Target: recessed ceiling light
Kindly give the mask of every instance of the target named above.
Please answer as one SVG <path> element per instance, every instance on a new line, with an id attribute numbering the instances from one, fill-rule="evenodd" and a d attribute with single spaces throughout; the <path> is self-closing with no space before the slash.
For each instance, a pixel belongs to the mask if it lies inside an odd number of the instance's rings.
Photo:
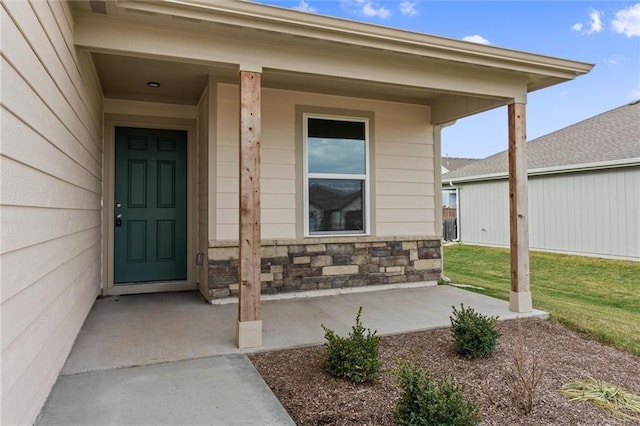
<path id="1" fill-rule="evenodd" d="M 152 88 L 156 88 L 160 87 L 160 83 L 155 81 L 150 81 L 146 83 L 148 87 Z"/>

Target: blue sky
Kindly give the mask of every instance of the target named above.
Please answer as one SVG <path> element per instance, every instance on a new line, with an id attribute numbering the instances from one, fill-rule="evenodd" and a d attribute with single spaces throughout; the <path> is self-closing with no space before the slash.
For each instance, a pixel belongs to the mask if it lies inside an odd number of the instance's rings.
<path id="1" fill-rule="evenodd" d="M 527 105 L 527 129 L 528 141 L 640 98 L 640 3 L 625 1 L 505 1 L 347 0 L 264 0 L 261 3 L 302 10 L 313 13 L 360 21 L 456 39 L 463 39 L 501 47 L 596 64 L 589 74 L 566 83 L 531 93 Z M 461 120 L 443 131 L 442 156 L 483 158 L 507 148 L 507 108 L 500 108 Z"/>

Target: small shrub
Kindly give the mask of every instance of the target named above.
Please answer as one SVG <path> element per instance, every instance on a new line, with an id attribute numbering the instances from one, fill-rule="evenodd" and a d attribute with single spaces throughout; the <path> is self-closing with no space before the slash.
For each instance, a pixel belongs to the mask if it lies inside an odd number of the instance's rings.
<path id="1" fill-rule="evenodd" d="M 394 412 L 394 418 L 399 425 L 414 425 L 469 426 L 479 424 L 481 420 L 475 400 L 468 400 L 464 398 L 464 386 L 456 384 L 452 378 L 446 377 L 437 383 L 431 379 L 429 371 L 404 362 L 399 367 L 396 372 L 400 386 L 400 396 Z"/>
<path id="2" fill-rule="evenodd" d="M 452 332 L 455 346 L 458 353 L 469 358 L 485 357 L 491 354 L 495 348 L 500 334 L 495 326 L 498 317 L 488 317 L 477 313 L 470 307 L 465 308 L 462 303 L 459 311 L 453 306 L 453 316 L 450 317 L 452 328 Z"/>
<path id="3" fill-rule="evenodd" d="M 325 338 L 328 342 L 326 352 L 326 368 L 333 376 L 346 378 L 357 383 L 376 381 L 382 368 L 379 358 L 379 344 L 380 338 L 375 332 L 365 328 L 360 321 L 362 310 L 360 306 L 356 318 L 356 323 L 348 337 L 340 337 L 333 331 L 322 325 L 325 332 Z"/>
<path id="4" fill-rule="evenodd" d="M 533 410 L 539 385 L 546 370 L 534 349 L 529 350 L 526 346 L 520 323 L 518 321 L 518 334 L 516 343 L 510 355 L 510 364 L 508 370 L 508 377 L 510 381 L 512 393 L 512 399 L 517 406 L 523 410 L 525 414 L 530 414 Z"/>

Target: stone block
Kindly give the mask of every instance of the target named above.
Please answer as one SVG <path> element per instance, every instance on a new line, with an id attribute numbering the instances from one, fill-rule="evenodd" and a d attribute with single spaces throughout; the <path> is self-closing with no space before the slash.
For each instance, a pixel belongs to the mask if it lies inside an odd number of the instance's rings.
<path id="1" fill-rule="evenodd" d="M 353 254 L 354 250 L 354 245 L 351 243 L 344 243 L 340 244 L 327 244 L 326 247 L 327 254 L 334 255 L 348 255 Z"/>
<path id="2" fill-rule="evenodd" d="M 301 254 L 305 252 L 305 246 L 303 245 L 289 245 L 291 246 L 287 246 L 288 250 L 288 253 L 294 255 Z"/>
<path id="3" fill-rule="evenodd" d="M 310 283 L 312 282 L 307 282 L 309 283 L 305 283 L 301 284 L 300 289 L 301 290 L 314 290 L 318 289 L 318 283 L 316 282 Z"/>
<path id="4" fill-rule="evenodd" d="M 284 270 L 284 266 L 282 265 L 271 265 L 271 269 L 270 269 L 272 273 L 282 273 Z"/>
<path id="5" fill-rule="evenodd" d="M 309 256 L 294 256 L 293 259 L 293 263 L 296 264 L 309 264 L 311 260 L 311 257 Z"/>
<path id="6" fill-rule="evenodd" d="M 402 249 L 405 250 L 416 250 L 417 248 L 417 242 L 413 241 L 410 241 L 406 242 L 402 242 Z"/>
<path id="7" fill-rule="evenodd" d="M 410 249 L 409 259 L 412 261 L 418 260 L 419 259 L 418 250 L 416 249 L 412 249 L 411 251 Z"/>
<path id="8" fill-rule="evenodd" d="M 322 268 L 322 275 L 338 275 L 357 274 L 359 271 L 359 265 L 341 265 L 339 266 L 327 266 Z"/>
<path id="9" fill-rule="evenodd" d="M 350 256 L 350 263 L 352 264 L 359 265 L 363 265 L 369 263 L 369 257 L 365 255 L 359 254 L 354 255 Z"/>
<path id="10" fill-rule="evenodd" d="M 302 278 L 302 283 L 314 282 L 318 283 L 322 282 L 323 283 L 327 282 L 331 282 L 336 279 L 335 278 L 334 276 L 316 276 L 312 277 L 306 277 Z"/>
<path id="11" fill-rule="evenodd" d="M 400 266 L 394 266 L 390 267 L 386 267 L 386 271 L 385 272 L 389 274 L 404 274 L 404 267 Z"/>
<path id="12" fill-rule="evenodd" d="M 330 282 L 318 282 L 317 288 L 320 289 L 331 289 L 332 287 L 332 283 Z"/>
<path id="13" fill-rule="evenodd" d="M 266 281 L 274 281 L 274 274 L 272 273 L 261 273 L 260 278 L 260 280 L 261 282 Z"/>
<path id="14" fill-rule="evenodd" d="M 285 273 L 285 277 L 289 278 L 298 277 L 304 277 L 317 276 L 322 275 L 322 268 L 311 267 L 309 268 L 291 268 L 287 269 Z"/>
<path id="15" fill-rule="evenodd" d="M 238 276 L 236 275 L 215 275 L 209 277 L 209 286 L 214 288 L 219 287 L 221 286 L 219 285 L 225 285 L 235 283 L 239 282 L 238 281 Z"/>
<path id="16" fill-rule="evenodd" d="M 326 252 L 326 248 L 325 244 L 311 244 L 305 246 L 305 252 L 308 253 L 319 253 Z"/>
<path id="17" fill-rule="evenodd" d="M 382 257 L 380 260 L 380 266 L 388 267 L 389 266 L 405 266 L 409 265 L 409 261 L 408 257 L 402 256 L 390 256 L 388 257 Z"/>
<path id="18" fill-rule="evenodd" d="M 311 257 L 310 266 L 315 267 L 320 267 L 329 266 L 333 264 L 333 260 L 332 256 L 324 255 L 319 255 Z"/>
<path id="19" fill-rule="evenodd" d="M 289 254 L 287 246 L 262 246 L 261 249 L 261 255 L 263 258 L 267 258 L 284 257 L 288 258 L 288 254 Z"/>
<path id="20" fill-rule="evenodd" d="M 373 257 L 386 257 L 391 255 L 391 249 L 386 247 L 380 248 L 373 247 L 369 249 L 369 255 Z"/>
<path id="21" fill-rule="evenodd" d="M 418 249 L 418 254 L 420 259 L 436 259 L 440 258 L 440 248 L 424 247 Z"/>
<path id="22" fill-rule="evenodd" d="M 239 251 L 238 247 L 217 247 L 215 248 L 210 248 L 208 251 L 208 255 L 209 259 L 214 260 L 222 260 L 239 259 Z"/>
<path id="23" fill-rule="evenodd" d="M 333 264 L 336 265 L 347 265 L 351 264 L 351 256 L 349 255 L 334 255 L 333 258 Z"/>
<path id="24" fill-rule="evenodd" d="M 290 260 L 288 256 L 283 256 L 285 257 L 273 257 L 265 259 L 269 265 L 286 265 L 290 263 Z"/>
<path id="25" fill-rule="evenodd" d="M 383 284 L 387 282 L 387 277 L 383 274 L 369 274 L 367 277 L 368 284 Z"/>
<path id="26" fill-rule="evenodd" d="M 379 272 L 379 266 L 375 264 L 362 264 L 364 265 L 359 265 L 359 273 L 362 274 L 366 274 Z"/>
<path id="27" fill-rule="evenodd" d="M 357 287 L 366 286 L 367 284 L 367 280 L 360 278 L 356 278 L 358 279 L 351 279 L 347 282 L 349 287 Z"/>
<path id="28" fill-rule="evenodd" d="M 230 295 L 230 291 L 229 288 L 221 288 L 217 289 L 210 289 L 210 294 L 213 299 L 228 297 Z"/>
<path id="29" fill-rule="evenodd" d="M 283 280 L 283 286 L 288 287 L 298 287 L 302 282 L 302 278 L 300 277 L 285 277 Z"/>
<path id="30" fill-rule="evenodd" d="M 404 275 L 395 275 L 391 276 L 388 276 L 387 279 L 387 283 L 391 284 L 396 283 L 406 282 L 407 280 L 406 276 Z"/>
<path id="31" fill-rule="evenodd" d="M 283 278 L 284 274 L 281 272 L 275 272 L 277 273 L 273 273 L 274 279 L 274 281 L 279 281 L 283 280 Z"/>
<path id="32" fill-rule="evenodd" d="M 414 270 L 419 271 L 438 269 L 441 267 L 441 259 L 421 259 L 413 262 L 413 266 Z"/>

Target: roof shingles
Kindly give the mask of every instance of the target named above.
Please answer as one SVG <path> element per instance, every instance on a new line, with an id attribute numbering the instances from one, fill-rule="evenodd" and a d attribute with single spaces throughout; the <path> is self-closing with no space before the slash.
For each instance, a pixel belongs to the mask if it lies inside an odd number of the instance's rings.
<path id="1" fill-rule="evenodd" d="M 640 100 L 606 112 L 569 126 L 531 141 L 527 145 L 527 161 L 529 170 L 556 167 L 577 165 L 636 158 L 640 158 Z M 508 151 L 503 151 L 446 174 L 446 179 L 450 180 L 503 173 L 508 173 Z"/>

